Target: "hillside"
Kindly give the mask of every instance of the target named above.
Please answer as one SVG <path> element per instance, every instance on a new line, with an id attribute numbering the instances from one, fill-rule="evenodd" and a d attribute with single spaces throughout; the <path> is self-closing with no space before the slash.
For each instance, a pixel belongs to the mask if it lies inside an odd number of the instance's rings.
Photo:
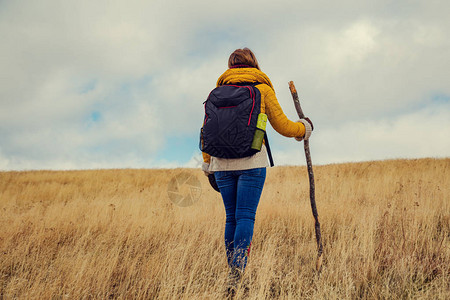
<path id="1" fill-rule="evenodd" d="M 119 169 L 115 170 L 0 172 L 0 298 L 71 299 L 87 298 L 206 299 L 222 299 L 227 273 L 223 242 L 225 215 L 220 195 L 210 188 L 206 178 L 200 170 L 186 169 L 152 170 Z M 251 255 L 244 279 L 249 288 L 247 299 L 284 299 L 407 298 L 450 299 L 450 159 L 397 160 L 315 166 L 317 202 L 324 246 L 324 269 L 319 278 L 314 271 L 316 249 L 312 216 L 308 198 L 309 188 L 306 167 L 275 167 L 268 170 L 266 183 L 257 214 Z M 190 184 L 177 186 L 176 179 Z M 237 298 L 244 298 L 241 290 Z"/>

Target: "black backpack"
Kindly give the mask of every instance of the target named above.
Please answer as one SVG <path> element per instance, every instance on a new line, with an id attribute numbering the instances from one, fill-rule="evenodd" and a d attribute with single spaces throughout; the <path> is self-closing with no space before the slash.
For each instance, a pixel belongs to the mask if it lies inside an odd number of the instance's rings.
<path id="1" fill-rule="evenodd" d="M 261 107 L 261 95 L 259 90 L 255 86 L 260 83 L 244 83 L 246 84 L 224 85 L 220 86 L 213 89 L 204 103 L 205 113 L 204 121 L 200 136 L 200 150 L 215 157 L 224 158 L 238 158 L 247 157 L 252 155 L 259 151 L 251 148 L 252 143 L 256 128 L 257 120 Z M 273 163 L 266 133 L 264 138 L 271 165 L 273 167 Z"/>

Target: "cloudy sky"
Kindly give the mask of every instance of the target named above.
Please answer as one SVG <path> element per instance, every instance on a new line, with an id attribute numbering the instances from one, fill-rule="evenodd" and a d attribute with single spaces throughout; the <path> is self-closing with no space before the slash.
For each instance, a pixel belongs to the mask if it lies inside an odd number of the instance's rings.
<path id="1" fill-rule="evenodd" d="M 14 1 L 2 0 L 0 7 L 0 170 L 114 168 L 137 168 L 197 166 L 199 158 L 198 135 L 203 116 L 203 102 L 219 76 L 226 70 L 228 55 L 237 48 L 248 47 L 254 51 L 262 69 L 272 80 L 281 106 L 290 119 L 297 120 L 287 82 L 293 80 L 299 92 L 304 111 L 314 122 L 315 130 L 310 141 L 313 161 L 318 164 L 399 158 L 450 157 L 450 32 L 450 1 L 401 0 L 285 1 L 262 0 L 254 1 L 155 0 L 145 1 Z M 279 135 L 269 128 L 269 136 L 276 164 L 305 164 L 302 144 Z"/>

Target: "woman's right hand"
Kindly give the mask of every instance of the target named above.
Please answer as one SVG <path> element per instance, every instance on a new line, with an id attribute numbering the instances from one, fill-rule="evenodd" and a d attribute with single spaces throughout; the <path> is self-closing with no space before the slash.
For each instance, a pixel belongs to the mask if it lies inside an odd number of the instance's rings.
<path id="1" fill-rule="evenodd" d="M 306 117 L 296 122 L 302 123 L 305 127 L 305 133 L 303 137 L 295 137 L 295 138 L 297 141 L 308 140 L 314 128 L 312 121 L 308 118 Z"/>

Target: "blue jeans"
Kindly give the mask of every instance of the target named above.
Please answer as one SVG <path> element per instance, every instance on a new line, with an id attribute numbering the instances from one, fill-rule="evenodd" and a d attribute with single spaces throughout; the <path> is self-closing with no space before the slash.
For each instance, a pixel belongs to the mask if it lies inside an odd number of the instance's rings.
<path id="1" fill-rule="evenodd" d="M 265 181 L 266 173 L 266 168 L 255 168 L 255 169 L 232 171 L 216 171 L 214 174 L 223 199 L 226 213 L 225 236 L 225 243 L 228 265 L 232 268 L 238 268 L 243 270 L 246 266 L 252 238 L 256 212 Z"/>

